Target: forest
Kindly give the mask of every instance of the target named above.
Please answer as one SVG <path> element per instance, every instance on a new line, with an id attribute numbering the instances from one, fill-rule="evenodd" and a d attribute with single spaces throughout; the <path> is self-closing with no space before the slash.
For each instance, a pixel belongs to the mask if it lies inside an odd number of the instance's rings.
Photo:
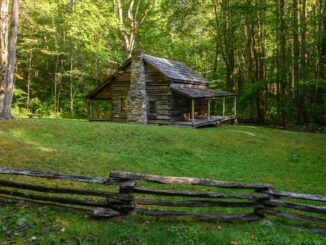
<path id="1" fill-rule="evenodd" d="M 15 84 L 11 109 L 14 116 L 35 113 L 51 116 L 78 118 L 86 117 L 88 112 L 86 96 L 89 92 L 108 78 L 134 50 L 142 50 L 147 53 L 185 63 L 200 74 L 211 81 L 211 88 L 224 90 L 238 93 L 239 118 L 261 123 L 326 125 L 326 0 L 320 0 L 126 0 L 1 0 L 1 67 L 2 71 L 0 95 L 8 93 L 10 81 Z M 14 43 L 15 23 L 18 19 L 18 11 L 19 7 L 19 21 L 16 47 Z M 15 66 L 11 61 L 14 48 L 18 48 Z M 3 110 L 0 97 L 0 118 Z M 9 49 L 7 39 L 10 39 Z"/>

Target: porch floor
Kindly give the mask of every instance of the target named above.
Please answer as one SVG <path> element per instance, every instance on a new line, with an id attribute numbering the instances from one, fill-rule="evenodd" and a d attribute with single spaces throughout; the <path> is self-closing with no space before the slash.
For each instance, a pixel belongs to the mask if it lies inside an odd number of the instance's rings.
<path id="1" fill-rule="evenodd" d="M 177 121 L 172 123 L 175 125 L 179 125 L 179 126 L 196 128 L 208 126 L 213 125 L 213 126 L 217 126 L 221 124 L 223 122 L 233 120 L 237 118 L 234 116 L 211 116 L 211 118 L 209 119 L 195 119 L 195 121 L 194 122 L 190 121 Z"/>

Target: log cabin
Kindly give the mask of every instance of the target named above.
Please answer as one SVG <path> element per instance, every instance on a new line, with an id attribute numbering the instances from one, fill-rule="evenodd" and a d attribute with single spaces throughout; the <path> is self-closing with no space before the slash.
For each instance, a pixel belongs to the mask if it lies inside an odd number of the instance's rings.
<path id="1" fill-rule="evenodd" d="M 89 103 L 89 121 L 96 121 L 128 122 L 146 124 L 158 124 L 177 125 L 194 128 L 212 125 L 220 125 L 220 123 L 226 121 L 237 122 L 236 115 L 236 94 L 228 92 L 214 90 L 209 88 L 210 82 L 182 63 L 156 57 L 140 52 L 134 52 L 132 56 L 105 82 L 93 91 L 87 95 L 87 99 Z M 211 102 L 218 99 L 222 101 L 221 115 L 211 115 Z M 225 102 L 229 97 L 232 101 L 232 115 L 225 115 L 226 107 Z M 96 106 L 100 101 L 103 109 L 104 104 L 105 116 L 99 114 Z"/>

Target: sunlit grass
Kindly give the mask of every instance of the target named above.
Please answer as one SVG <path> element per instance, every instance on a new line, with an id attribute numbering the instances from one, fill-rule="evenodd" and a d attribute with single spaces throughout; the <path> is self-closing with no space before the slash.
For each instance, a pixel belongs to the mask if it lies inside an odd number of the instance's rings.
<path id="1" fill-rule="evenodd" d="M 31 119 L 21 119 L 14 121 L 0 123 L 0 166 L 32 169 L 93 176 L 108 176 L 111 170 L 140 172 L 153 174 L 200 177 L 231 181 L 258 182 L 268 182 L 281 190 L 312 193 L 326 195 L 326 185 L 325 181 L 326 171 L 326 136 L 321 134 L 301 133 L 250 126 L 230 126 L 197 130 L 166 126 L 152 126 L 106 123 L 91 123 L 81 120 Z M 52 228 L 53 242 L 60 238 L 72 241 L 78 237 L 83 241 L 90 239 L 89 243 L 103 244 L 103 241 L 120 241 L 124 240 L 139 244 L 146 241 L 152 243 L 157 240 L 160 244 L 184 242 L 190 240 L 196 243 L 198 239 L 209 244 L 215 241 L 227 244 L 232 239 L 243 243 L 280 241 L 284 243 L 290 238 L 298 243 L 315 239 L 322 242 L 322 237 L 257 224 L 253 225 L 223 225 L 223 230 L 216 230 L 213 224 L 198 223 L 194 222 L 190 224 L 166 221 L 157 222 L 154 218 L 148 224 L 142 219 L 135 217 L 120 221 L 91 221 L 80 216 L 45 208 L 40 211 L 30 209 L 21 211 L 23 215 L 35 215 L 35 211 L 44 213 L 67 230 L 63 234 Z M 36 232 L 36 226 L 46 218 L 42 216 L 28 231 L 22 234 L 22 240 Z M 11 208 L 1 208 L 0 212 L 5 213 L 13 223 L 19 219 L 9 213 L 14 212 Z M 0 239 L 6 237 L 6 232 L 0 230 Z M 41 233 L 39 240 L 49 238 Z M 0 220 L 1 226 L 5 226 L 6 221 Z"/>

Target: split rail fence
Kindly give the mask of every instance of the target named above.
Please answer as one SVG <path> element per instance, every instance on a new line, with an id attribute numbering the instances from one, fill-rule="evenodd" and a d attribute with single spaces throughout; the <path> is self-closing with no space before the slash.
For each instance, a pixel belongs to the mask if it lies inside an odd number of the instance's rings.
<path id="1" fill-rule="evenodd" d="M 326 196 L 277 191 L 271 184 L 255 183 L 227 182 L 208 179 L 162 176 L 123 172 L 111 172 L 109 178 L 79 176 L 40 171 L 36 171 L 8 168 L 0 168 L 0 172 L 3 176 L 17 175 L 59 180 L 62 185 L 53 187 L 28 183 L 7 178 L 0 178 L 0 202 L 9 204 L 30 203 L 41 205 L 54 205 L 71 210 L 88 212 L 94 218 L 109 218 L 134 214 L 170 218 L 182 218 L 209 221 L 245 221 L 249 222 L 262 220 L 274 215 L 278 221 L 300 230 L 307 230 L 326 235 Z M 67 188 L 67 182 L 64 186 L 64 181 L 72 182 L 79 182 L 97 185 L 102 185 L 104 189 L 109 187 L 110 191 L 105 191 L 92 188 Z M 291 221 L 299 221 L 299 224 L 293 225 Z M 197 186 L 189 188 L 188 185 Z M 218 193 L 215 189 L 221 190 Z"/>

